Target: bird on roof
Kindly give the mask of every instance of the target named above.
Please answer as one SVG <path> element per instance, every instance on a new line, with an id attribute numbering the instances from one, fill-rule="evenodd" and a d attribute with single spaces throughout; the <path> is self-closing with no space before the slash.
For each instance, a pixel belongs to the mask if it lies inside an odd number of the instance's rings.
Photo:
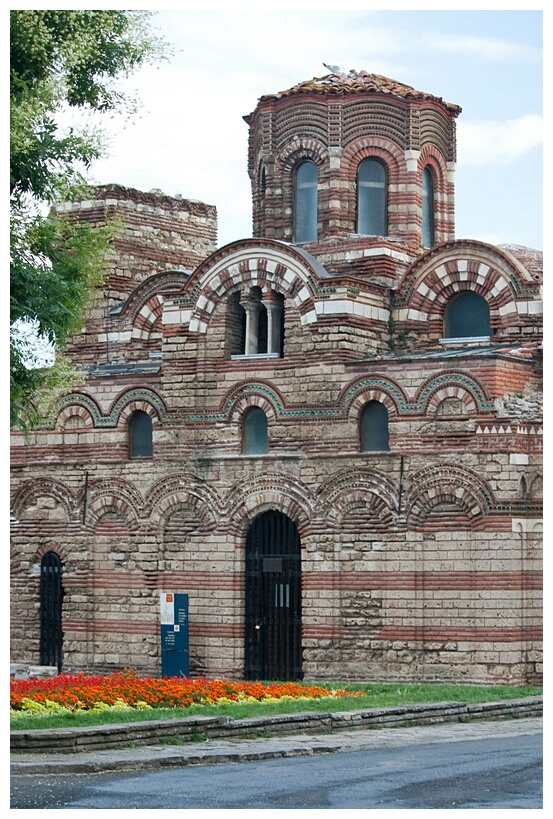
<path id="1" fill-rule="evenodd" d="M 329 65 L 323 62 L 323 66 L 333 73 L 344 74 L 346 73 L 344 67 L 340 65 Z"/>

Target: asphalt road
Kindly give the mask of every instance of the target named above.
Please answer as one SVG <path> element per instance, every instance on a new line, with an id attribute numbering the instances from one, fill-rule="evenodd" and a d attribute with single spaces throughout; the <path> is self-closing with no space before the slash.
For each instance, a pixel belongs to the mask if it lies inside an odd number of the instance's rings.
<path id="1" fill-rule="evenodd" d="M 350 809 L 370 808 L 423 809 L 542 809 L 542 734 L 530 734 L 458 741 L 438 742 L 402 747 L 384 747 L 300 757 L 207 766 L 191 766 L 151 772 L 12 776 L 11 808 L 28 809 Z"/>

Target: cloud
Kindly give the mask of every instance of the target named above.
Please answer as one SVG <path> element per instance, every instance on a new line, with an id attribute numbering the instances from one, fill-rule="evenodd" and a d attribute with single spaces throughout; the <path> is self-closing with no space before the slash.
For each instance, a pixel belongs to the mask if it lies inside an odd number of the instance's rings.
<path id="1" fill-rule="evenodd" d="M 540 48 L 524 44 L 519 44 L 510 40 L 497 40 L 478 36 L 447 34 L 441 32 L 439 36 L 433 35 L 429 40 L 429 46 L 436 51 L 444 52 L 450 55 L 454 54 L 477 58 L 481 60 L 489 59 L 494 60 L 507 60 L 511 62 L 515 60 L 522 60 L 532 62 L 539 62 L 542 58 L 542 52 Z"/>
<path id="2" fill-rule="evenodd" d="M 458 127 L 458 155 L 459 165 L 483 166 L 488 165 L 502 165 L 510 163 L 518 159 L 529 151 L 541 145 L 543 141 L 543 121 L 541 115 L 529 114 L 516 119 L 511 119 L 504 121 L 478 120 L 459 122 Z"/>

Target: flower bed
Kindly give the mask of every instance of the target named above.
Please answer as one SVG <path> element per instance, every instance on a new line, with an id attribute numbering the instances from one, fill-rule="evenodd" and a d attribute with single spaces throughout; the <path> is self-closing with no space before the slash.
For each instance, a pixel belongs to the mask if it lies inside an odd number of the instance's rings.
<path id="1" fill-rule="evenodd" d="M 265 684 L 258 682 L 238 682 L 222 680 L 192 679 L 178 677 L 159 679 L 150 677 L 140 678 L 133 672 L 124 671 L 105 676 L 99 675 L 94 676 L 62 674 L 53 679 L 39 680 L 11 680 L 11 712 L 41 713 L 65 710 L 74 711 L 104 710 L 108 708 L 139 709 L 186 707 L 197 704 L 207 706 L 217 703 L 248 702 L 272 702 L 278 700 L 318 699 L 331 697 L 364 696 L 362 692 L 351 692 L 340 690 L 330 690 L 318 685 L 303 685 L 291 682 Z"/>

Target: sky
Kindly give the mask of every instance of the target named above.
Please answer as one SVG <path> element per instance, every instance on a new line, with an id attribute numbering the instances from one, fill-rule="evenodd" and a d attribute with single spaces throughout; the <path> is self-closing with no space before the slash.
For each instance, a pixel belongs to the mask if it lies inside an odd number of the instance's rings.
<path id="1" fill-rule="evenodd" d="M 322 62 L 381 74 L 463 107 L 458 120 L 458 158 L 456 176 L 456 236 L 498 244 L 513 243 L 542 249 L 542 14 L 541 10 L 359 10 L 327 11 L 323 2 L 315 10 L 265 9 L 259 3 L 222 12 L 207 4 L 202 11 L 167 5 L 153 17 L 153 27 L 174 46 L 173 57 L 157 66 L 147 66 L 134 73 L 123 86 L 141 100 L 141 110 L 126 122 L 122 117 L 101 121 L 110 136 L 106 157 L 92 166 L 92 180 L 100 184 L 115 183 L 148 191 L 155 188 L 218 207 L 218 246 L 251 235 L 251 191 L 247 168 L 248 128 L 242 117 L 254 110 L 260 95 L 282 91 L 302 81 L 328 73 Z"/>

